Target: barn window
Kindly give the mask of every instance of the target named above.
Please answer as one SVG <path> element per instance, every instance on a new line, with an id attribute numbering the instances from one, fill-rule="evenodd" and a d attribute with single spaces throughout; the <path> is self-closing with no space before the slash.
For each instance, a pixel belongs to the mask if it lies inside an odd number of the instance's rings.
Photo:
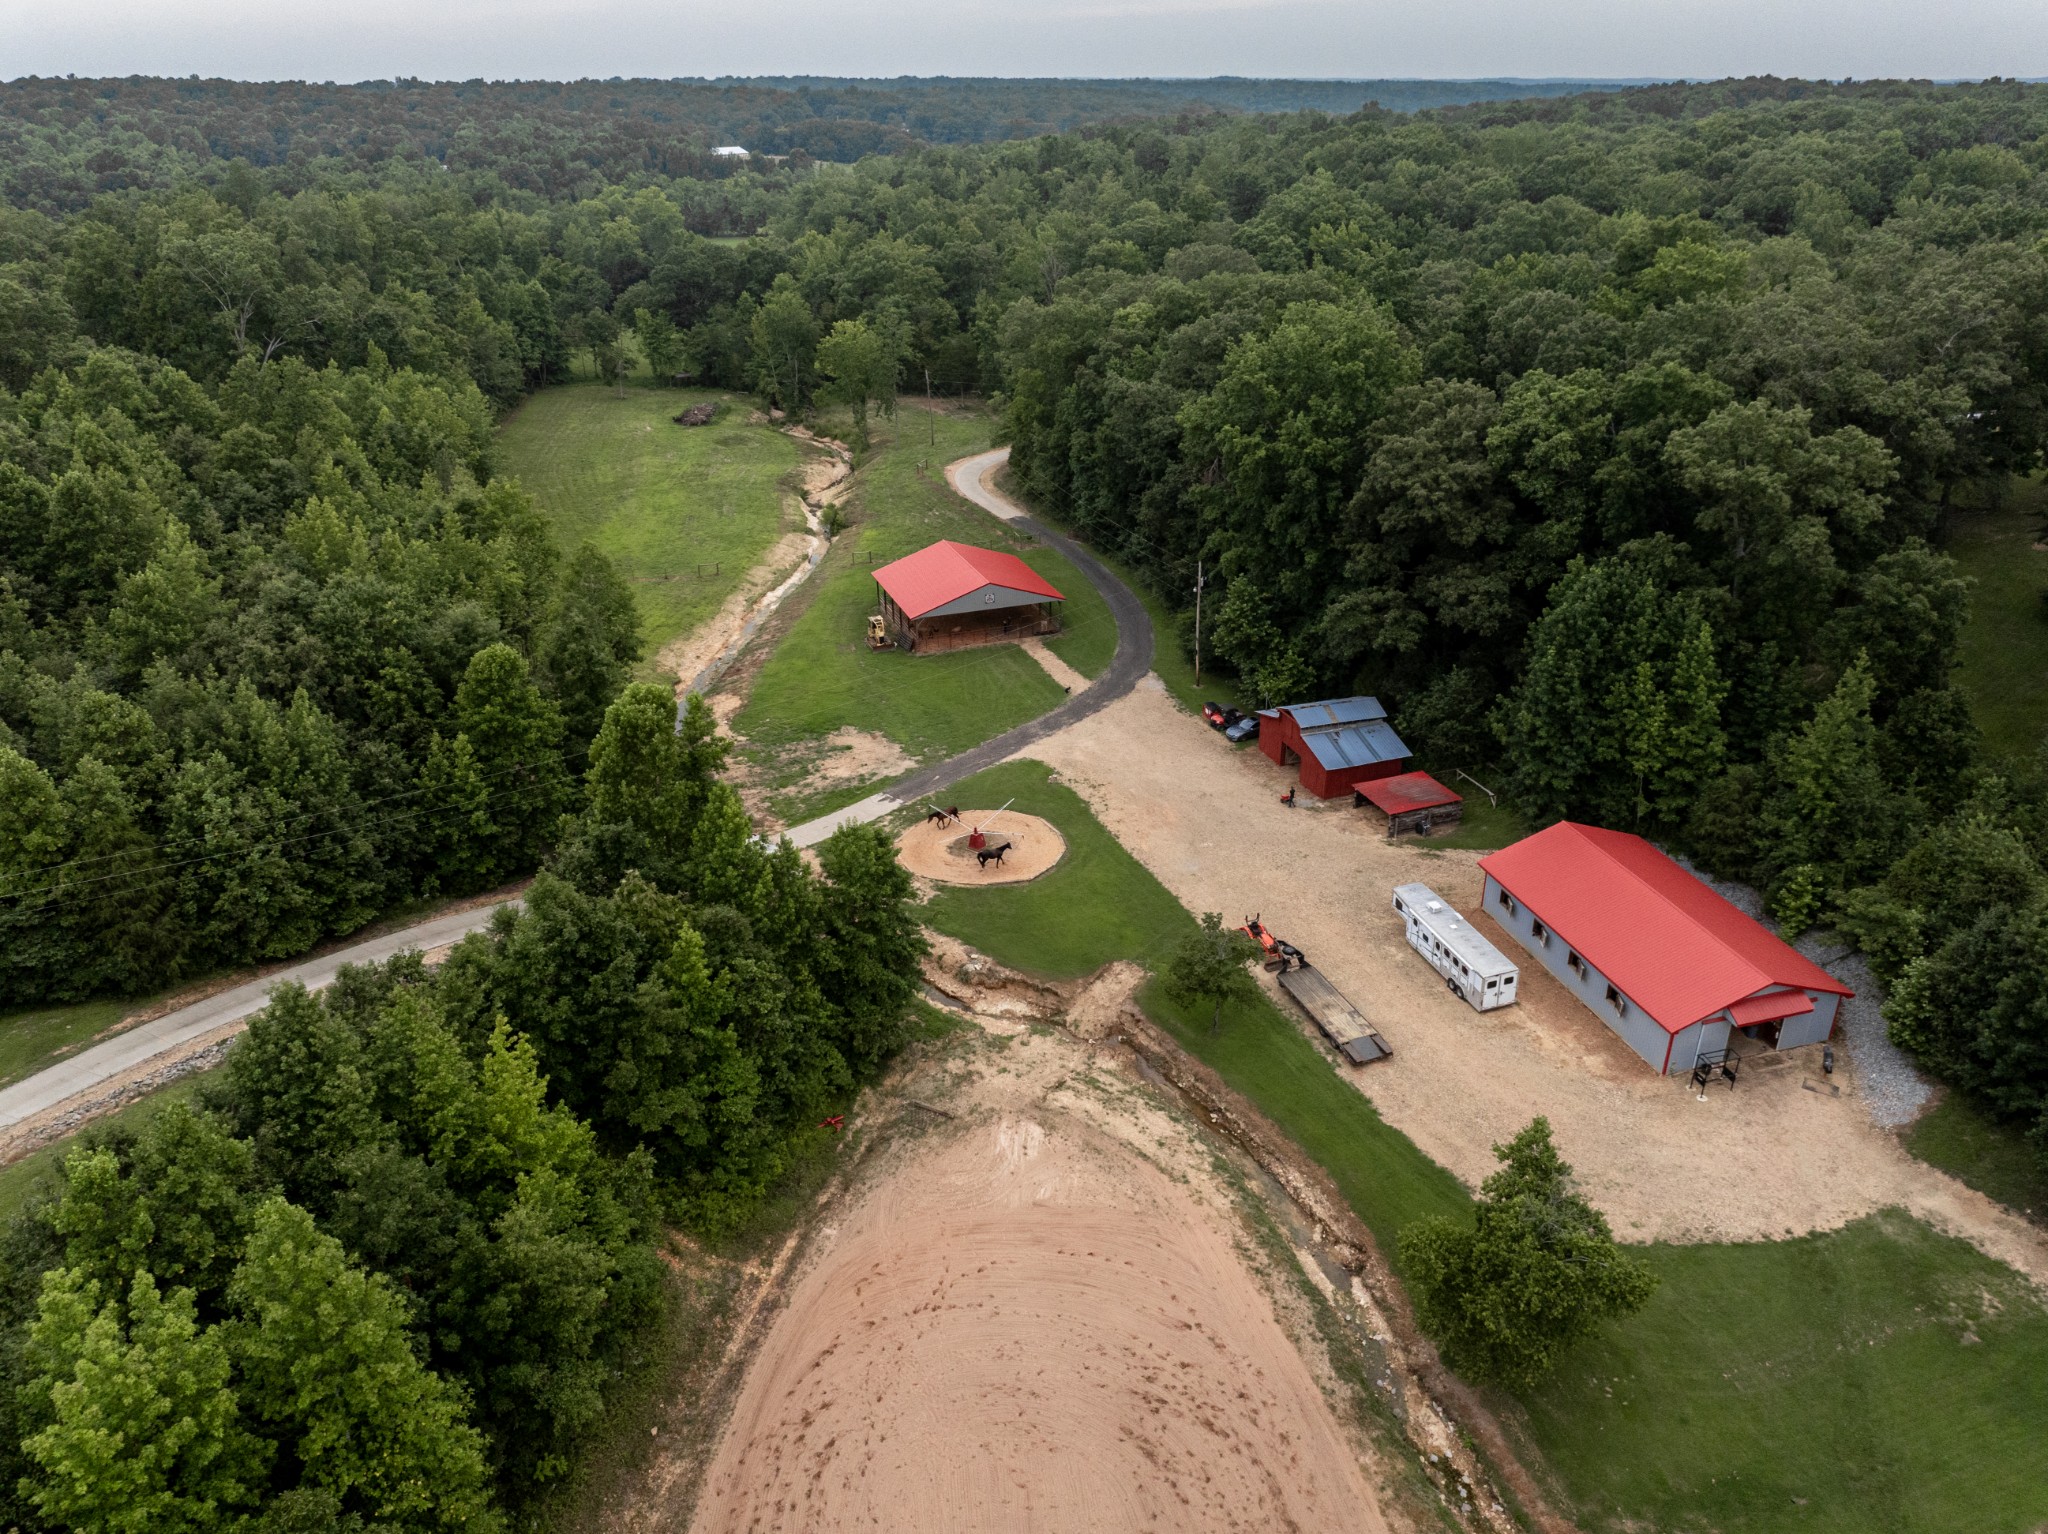
<path id="1" fill-rule="evenodd" d="M 1606 988 L 1605 999 L 1618 1015 L 1623 1016 L 1627 1015 L 1627 1003 L 1614 985 L 1610 984 Z"/>
<path id="2" fill-rule="evenodd" d="M 1569 952 L 1567 961 L 1569 969 L 1583 980 L 1587 977 L 1587 967 L 1584 960 L 1574 952 Z"/>
<path id="3" fill-rule="evenodd" d="M 1518 907 L 1516 901 L 1503 887 L 1499 892 L 1499 903 L 1502 909 L 1511 915 L 1518 915 Z"/>
<path id="4" fill-rule="evenodd" d="M 1549 945 L 1549 934 L 1548 930 L 1541 921 L 1532 919 L 1531 928 L 1531 934 L 1534 939 L 1546 947 Z"/>

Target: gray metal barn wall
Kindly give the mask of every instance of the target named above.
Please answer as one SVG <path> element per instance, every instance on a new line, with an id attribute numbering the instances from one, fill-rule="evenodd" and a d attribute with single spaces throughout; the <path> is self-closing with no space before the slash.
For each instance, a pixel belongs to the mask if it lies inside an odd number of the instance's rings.
<path id="1" fill-rule="evenodd" d="M 1725 1015 L 1718 1015 L 1691 1025 L 1672 1036 L 1669 1074 L 1680 1075 L 1690 1072 L 1700 1057 L 1726 1051 L 1732 1031 L 1732 1025 Z"/>
<path id="2" fill-rule="evenodd" d="M 1807 992 L 1814 1002 L 1814 1010 L 1809 1014 L 1786 1019 L 1781 1025 L 1778 1048 L 1782 1050 L 1823 1041 L 1831 1033 L 1840 998 L 1832 993 Z"/>
<path id="3" fill-rule="evenodd" d="M 1547 946 L 1537 942 L 1530 929 L 1535 914 L 1518 897 L 1512 914 L 1500 904 L 1500 884 L 1490 875 L 1485 876 L 1483 906 L 1489 916 L 1511 933 L 1533 958 L 1597 1016 L 1655 1070 L 1663 1071 L 1671 1039 L 1667 1032 L 1635 1002 L 1629 999 L 1627 1017 L 1617 1016 L 1604 997 L 1609 980 L 1586 961 L 1587 978 L 1582 980 L 1567 967 L 1566 956 L 1571 951 L 1565 939 L 1551 927 L 1551 941 Z M 1670 1050 L 1674 1060 L 1678 1059 L 1674 1048 Z"/>

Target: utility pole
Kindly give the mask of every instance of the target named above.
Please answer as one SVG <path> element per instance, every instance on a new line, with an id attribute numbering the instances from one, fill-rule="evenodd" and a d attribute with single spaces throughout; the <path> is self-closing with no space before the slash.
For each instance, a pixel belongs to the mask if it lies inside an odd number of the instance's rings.
<path id="1" fill-rule="evenodd" d="M 1201 610 L 1204 581 L 1202 559 L 1198 556 L 1197 580 L 1194 589 L 1196 597 L 1195 611 L 1194 650 L 1194 681 L 1198 686 L 1200 681 L 1201 646 Z"/>

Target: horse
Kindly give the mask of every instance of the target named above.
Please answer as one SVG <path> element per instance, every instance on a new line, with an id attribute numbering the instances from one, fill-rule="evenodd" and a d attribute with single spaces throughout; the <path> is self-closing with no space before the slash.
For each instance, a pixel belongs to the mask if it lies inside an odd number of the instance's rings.
<path id="1" fill-rule="evenodd" d="M 927 814 L 926 823 L 935 823 L 942 827 L 958 818 L 958 808 L 956 806 L 943 809 L 934 808 Z"/>
<path id="2" fill-rule="evenodd" d="M 1003 867 L 1003 857 L 1013 844 L 1006 842 L 998 846 L 977 851 L 975 855 L 982 871 L 992 861 Z"/>

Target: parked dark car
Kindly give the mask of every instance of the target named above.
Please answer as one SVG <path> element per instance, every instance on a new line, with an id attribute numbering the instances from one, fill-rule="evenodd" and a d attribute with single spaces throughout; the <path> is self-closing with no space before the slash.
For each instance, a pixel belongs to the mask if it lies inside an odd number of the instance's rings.
<path id="1" fill-rule="evenodd" d="M 1256 713 L 1242 716 L 1224 730 L 1226 739 L 1234 743 L 1240 743 L 1258 738 L 1261 724 Z"/>

